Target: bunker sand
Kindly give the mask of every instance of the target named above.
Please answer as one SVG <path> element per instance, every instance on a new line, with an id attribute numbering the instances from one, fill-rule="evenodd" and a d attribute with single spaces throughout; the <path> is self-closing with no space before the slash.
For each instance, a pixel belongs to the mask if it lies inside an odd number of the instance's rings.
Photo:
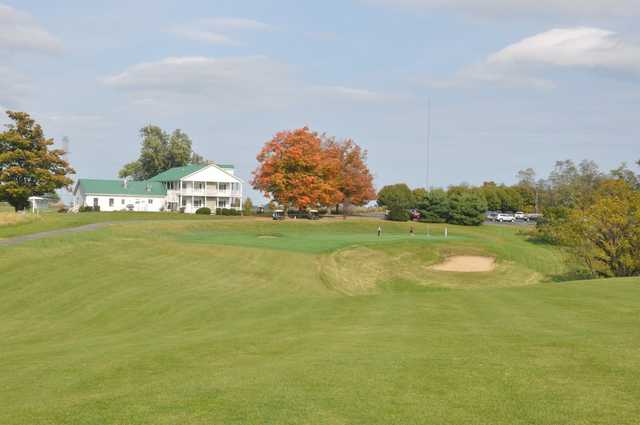
<path id="1" fill-rule="evenodd" d="M 435 265 L 431 267 L 431 270 L 439 271 L 452 272 L 474 273 L 475 272 L 487 272 L 494 271 L 496 267 L 495 258 L 491 257 L 477 256 L 453 256 L 448 258 L 444 262 Z"/>

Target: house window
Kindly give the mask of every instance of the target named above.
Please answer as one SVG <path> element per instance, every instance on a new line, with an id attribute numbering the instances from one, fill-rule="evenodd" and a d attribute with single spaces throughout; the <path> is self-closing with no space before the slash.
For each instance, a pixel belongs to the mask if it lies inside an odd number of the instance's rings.
<path id="1" fill-rule="evenodd" d="M 99 199 L 97 198 L 93 198 L 93 207 L 98 207 L 99 205 Z"/>
<path id="2" fill-rule="evenodd" d="M 203 202 L 202 199 L 194 199 L 193 204 L 194 207 L 197 208 L 201 207 L 203 206 Z"/>
<path id="3" fill-rule="evenodd" d="M 194 189 L 197 190 L 203 190 L 205 189 L 205 185 L 204 182 L 194 182 Z"/>
<path id="4" fill-rule="evenodd" d="M 176 185 L 175 182 L 167 182 L 167 189 L 170 190 L 174 190 L 176 189 Z"/>
<path id="5" fill-rule="evenodd" d="M 219 190 L 222 191 L 227 191 L 228 189 L 228 183 L 219 183 Z"/>
<path id="6" fill-rule="evenodd" d="M 182 200 L 182 206 L 185 207 L 187 206 L 187 200 L 188 199 L 184 198 Z"/>
<path id="7" fill-rule="evenodd" d="M 125 205 L 125 199 L 121 199 L 121 205 Z"/>
<path id="8" fill-rule="evenodd" d="M 148 199 L 148 204 L 153 204 L 153 199 Z"/>
<path id="9" fill-rule="evenodd" d="M 218 202 L 218 207 L 221 208 L 227 208 L 227 200 L 225 199 L 219 199 Z"/>
<path id="10" fill-rule="evenodd" d="M 114 205 L 115 200 L 112 198 L 110 198 L 109 201 L 109 206 L 111 207 L 115 206 Z"/>

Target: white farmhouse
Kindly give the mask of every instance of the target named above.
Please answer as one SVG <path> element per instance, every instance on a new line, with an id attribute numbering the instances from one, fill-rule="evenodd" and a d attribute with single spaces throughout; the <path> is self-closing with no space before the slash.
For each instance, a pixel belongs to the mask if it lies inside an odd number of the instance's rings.
<path id="1" fill-rule="evenodd" d="M 193 213 L 201 207 L 207 207 L 214 211 L 218 208 L 241 210 L 244 182 L 234 174 L 234 167 L 230 165 L 194 165 L 170 169 L 146 181 L 79 179 L 74 190 L 74 203 L 76 207 L 86 206 L 99 207 L 101 211 L 149 211 L 153 212 L 182 210 L 187 213 Z"/>

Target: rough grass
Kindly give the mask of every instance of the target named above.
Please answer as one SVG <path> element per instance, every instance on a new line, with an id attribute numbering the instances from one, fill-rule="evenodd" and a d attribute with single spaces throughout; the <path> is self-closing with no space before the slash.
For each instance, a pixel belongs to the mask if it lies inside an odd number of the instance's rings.
<path id="1" fill-rule="evenodd" d="M 449 228 L 452 238 L 408 236 L 408 225 L 386 223 L 382 241 L 374 237 L 378 222 L 359 220 L 335 223 L 276 223 L 247 220 L 196 222 L 143 222 L 113 226 L 97 231 L 0 248 L 0 424 L 332 424 L 635 424 L 640 414 L 640 279 L 627 279 L 551 284 L 552 276 L 565 271 L 561 258 L 553 248 L 532 244 L 503 227 Z M 512 270 L 486 277 L 472 274 L 437 273 L 425 283 L 411 271 L 452 254 L 490 254 Z M 358 278 L 374 274 L 374 291 L 335 290 L 323 276 L 323 261 L 342 251 L 335 262 Z M 519 286 L 521 278 L 538 273 L 537 284 Z M 351 282 L 343 269 L 340 281 Z M 442 230 L 432 225 L 432 236 Z"/>
<path id="2" fill-rule="evenodd" d="M 0 228 L 6 226 L 6 227 L 13 226 L 20 224 L 26 223 L 30 221 L 30 217 L 25 214 L 17 214 L 13 212 L 0 212 Z"/>

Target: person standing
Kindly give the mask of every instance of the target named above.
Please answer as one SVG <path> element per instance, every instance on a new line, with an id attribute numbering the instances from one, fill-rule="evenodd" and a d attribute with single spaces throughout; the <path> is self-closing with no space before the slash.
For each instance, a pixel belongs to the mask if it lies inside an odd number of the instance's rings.
<path id="1" fill-rule="evenodd" d="M 378 226 L 377 233 L 378 238 L 380 238 L 382 233 L 382 227 L 380 226 Z"/>

